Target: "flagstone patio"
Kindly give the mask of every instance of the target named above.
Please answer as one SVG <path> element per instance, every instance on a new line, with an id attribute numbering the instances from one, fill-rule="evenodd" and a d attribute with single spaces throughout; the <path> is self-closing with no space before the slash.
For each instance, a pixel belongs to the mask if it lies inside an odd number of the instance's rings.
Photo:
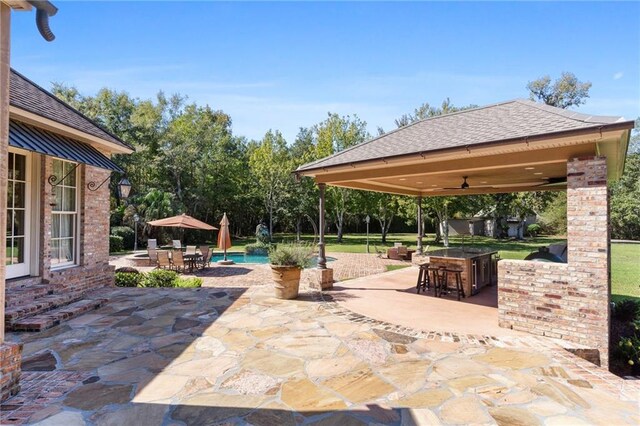
<path id="1" fill-rule="evenodd" d="M 238 424 L 270 425 L 459 424 L 639 424 L 637 384 L 622 380 L 539 338 L 475 336 L 392 327 L 357 314 L 351 314 L 322 299 L 317 292 L 306 289 L 298 301 L 274 300 L 270 285 L 202 288 L 197 290 L 173 289 L 105 289 L 108 305 L 39 334 L 9 334 L 9 339 L 24 341 L 24 361 L 23 392 L 2 405 L 1 424 L 81 425 Z"/>

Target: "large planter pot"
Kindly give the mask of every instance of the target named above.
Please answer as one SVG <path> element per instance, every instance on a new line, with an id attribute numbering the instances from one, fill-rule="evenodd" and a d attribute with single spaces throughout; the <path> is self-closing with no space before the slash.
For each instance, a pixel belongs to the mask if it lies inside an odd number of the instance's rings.
<path id="1" fill-rule="evenodd" d="M 272 276 L 275 283 L 275 296 L 279 299 L 294 299 L 298 297 L 301 272 L 301 268 L 294 266 L 283 266 L 271 265 L 272 271 Z"/>

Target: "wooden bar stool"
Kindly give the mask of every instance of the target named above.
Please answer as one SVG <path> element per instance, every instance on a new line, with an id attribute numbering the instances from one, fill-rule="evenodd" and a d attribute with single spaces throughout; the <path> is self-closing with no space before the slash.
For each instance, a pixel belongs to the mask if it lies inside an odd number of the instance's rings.
<path id="1" fill-rule="evenodd" d="M 454 268 L 444 268 L 442 271 L 442 280 L 440 284 L 440 295 L 441 297 L 443 292 L 447 293 L 450 291 L 456 291 L 458 301 L 466 297 L 464 291 L 462 284 L 462 276 L 461 278 L 462 269 Z M 455 278 L 455 287 L 450 287 L 448 279 L 449 274 L 453 274 Z"/>
<path id="2" fill-rule="evenodd" d="M 425 292 L 429 289 L 430 285 L 429 268 L 429 263 L 419 264 L 419 272 L 416 287 L 416 292 L 419 293 L 421 289 Z"/>

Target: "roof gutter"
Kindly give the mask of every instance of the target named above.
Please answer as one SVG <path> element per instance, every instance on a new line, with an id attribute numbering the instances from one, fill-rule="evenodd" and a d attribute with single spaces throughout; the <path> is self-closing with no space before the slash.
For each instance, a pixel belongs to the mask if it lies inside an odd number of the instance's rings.
<path id="1" fill-rule="evenodd" d="M 634 128 L 635 121 L 630 120 L 626 121 L 607 124 L 579 129 L 565 130 L 536 135 L 512 138 L 495 141 L 491 141 L 469 145 L 437 149 L 436 150 L 415 152 L 363 160 L 355 161 L 323 166 L 315 166 L 308 168 L 298 168 L 293 172 L 302 176 L 311 175 L 320 170 L 327 171 L 334 168 L 349 166 L 354 167 L 358 165 L 376 162 L 381 160 L 386 162 L 391 159 L 409 158 L 418 155 L 424 157 L 429 154 L 448 152 L 460 150 L 464 150 L 470 152 L 471 149 L 479 147 L 487 147 L 522 142 L 528 143 L 555 137 L 565 137 L 578 136 L 596 132 L 602 133 L 604 131 L 629 130 Z M 341 154 L 339 152 L 333 155 Z"/>
<path id="2" fill-rule="evenodd" d="M 50 42 L 54 40 L 55 36 L 51 30 L 49 24 L 49 17 L 56 15 L 58 9 L 53 4 L 48 1 L 44 0 L 28 0 L 26 1 L 37 9 L 36 14 L 36 24 L 39 31 L 42 36 L 46 41 Z"/>

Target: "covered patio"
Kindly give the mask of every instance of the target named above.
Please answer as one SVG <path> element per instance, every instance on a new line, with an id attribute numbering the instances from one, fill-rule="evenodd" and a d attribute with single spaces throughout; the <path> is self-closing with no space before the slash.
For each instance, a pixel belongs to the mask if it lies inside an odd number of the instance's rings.
<path id="1" fill-rule="evenodd" d="M 633 121 L 618 117 L 595 116 L 573 112 L 525 100 L 515 100 L 422 120 L 298 168 L 296 174 L 314 178 L 320 190 L 320 238 L 318 286 L 323 289 L 332 288 L 332 274 L 324 259 L 324 195 L 326 185 L 404 195 L 416 197 L 418 218 L 422 217 L 421 204 L 422 197 L 539 191 L 567 191 L 568 261 L 563 263 L 503 260 L 498 263 L 497 280 L 498 305 L 497 326 L 578 343 L 599 351 L 601 365 L 607 366 L 609 354 L 610 264 L 609 211 L 608 183 L 617 180 L 622 174 Z M 422 222 L 419 218 L 417 234 L 417 262 L 430 262 L 429 256 L 423 257 Z M 385 308 L 384 298 L 379 299 L 380 310 Z"/>

